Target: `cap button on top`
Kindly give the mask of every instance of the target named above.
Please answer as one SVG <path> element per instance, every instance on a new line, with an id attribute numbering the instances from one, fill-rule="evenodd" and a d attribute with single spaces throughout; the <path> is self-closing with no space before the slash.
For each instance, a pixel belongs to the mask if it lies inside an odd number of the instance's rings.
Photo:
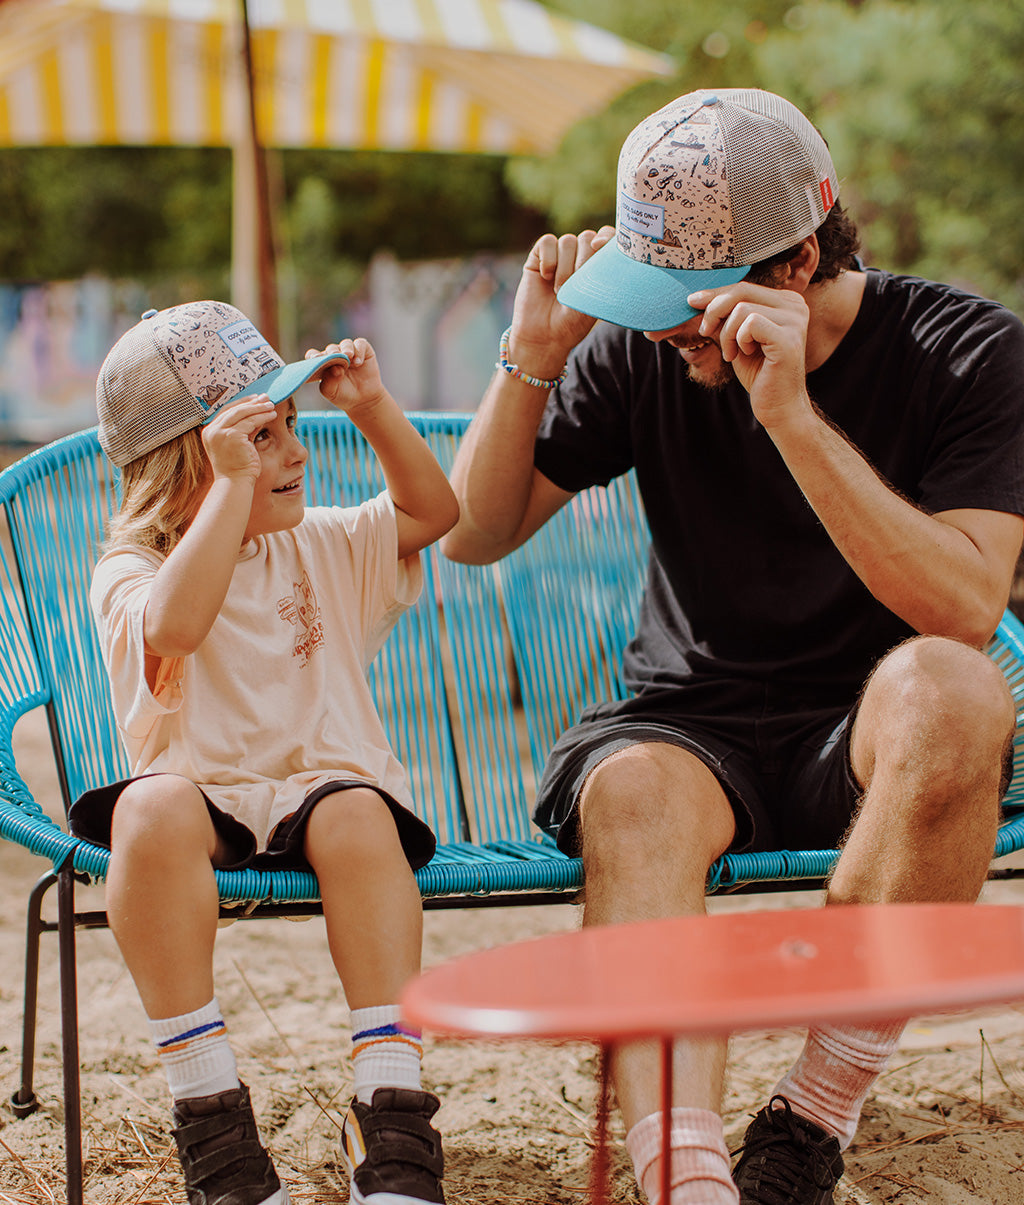
<path id="1" fill-rule="evenodd" d="M 155 309 L 150 309 L 145 312 L 141 316 L 143 320 L 149 319 L 157 315 L 158 311 Z"/>

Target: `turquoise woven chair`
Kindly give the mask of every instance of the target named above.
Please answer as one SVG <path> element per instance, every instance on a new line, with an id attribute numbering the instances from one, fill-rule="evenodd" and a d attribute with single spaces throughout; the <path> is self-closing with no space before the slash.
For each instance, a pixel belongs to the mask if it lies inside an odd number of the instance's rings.
<path id="1" fill-rule="evenodd" d="M 592 701 L 624 694 L 618 674 L 623 649 L 633 631 L 645 573 L 648 533 L 633 480 L 628 477 L 576 497 L 522 549 L 493 567 L 454 565 L 431 548 L 424 554 L 425 586 L 421 600 L 401 621 L 371 669 L 371 684 L 396 753 L 407 769 L 420 812 L 440 838 L 437 856 L 416 877 L 427 908 L 572 900 L 582 885 L 581 863 L 562 854 L 529 820 L 534 791 L 548 751 L 560 732 Z M 36 1107 L 33 1083 L 36 984 L 41 933 L 55 929 L 60 953 L 68 1203 L 82 1200 L 75 931 L 107 924 L 105 913 L 75 909 L 75 883 L 103 881 L 109 854 L 71 836 L 57 820 L 81 792 L 129 774 L 117 737 L 88 603 L 88 587 L 107 517 L 116 505 L 117 483 L 91 429 L 29 454 L 0 475 L 0 496 L 9 536 L 0 547 L 0 834 L 50 863 L 29 897 L 22 1081 L 10 1104 L 22 1116 Z M 337 413 L 302 413 L 299 426 L 310 453 L 307 475 L 309 503 L 352 504 L 383 488 L 375 459 L 351 424 Z M 318 885 L 312 873 L 216 872 L 224 913 L 237 916 L 305 915 L 319 911 Z M 711 869 L 709 891 L 820 884 L 837 858 L 836 850 L 726 855 Z M 47 714 L 62 799 L 34 799 L 16 765 L 11 737 L 17 720 L 39 707 Z M 1024 628 L 1008 613 L 990 650 L 1013 687 L 1020 715 L 1024 708 Z M 449 468 L 468 415 L 411 415 L 444 467 Z M 1024 773 L 1016 775 L 996 856 L 1024 847 Z M 57 884 L 57 922 L 42 920 L 42 899 Z M 1024 759 L 1020 728 L 1014 762 Z"/>

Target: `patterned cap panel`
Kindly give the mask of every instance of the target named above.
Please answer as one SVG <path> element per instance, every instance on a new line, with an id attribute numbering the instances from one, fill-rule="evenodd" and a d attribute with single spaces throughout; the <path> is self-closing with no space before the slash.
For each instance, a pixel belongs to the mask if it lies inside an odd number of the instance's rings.
<path id="1" fill-rule="evenodd" d="M 702 105 L 681 111 L 676 101 L 644 121 L 630 134 L 620 154 L 617 208 L 617 239 L 623 252 L 639 262 L 676 269 L 698 269 L 728 266 L 735 264 L 733 227 L 725 149 L 715 111 Z"/>
<path id="2" fill-rule="evenodd" d="M 174 307 L 160 312 L 151 319 L 153 340 L 157 348 L 170 362 L 191 393 L 207 408 L 214 409 L 221 399 L 229 399 L 267 373 L 284 365 L 283 361 L 249 319 L 234 307 L 222 302 L 204 301 Z"/>
<path id="3" fill-rule="evenodd" d="M 219 301 L 200 301 L 151 312 L 119 339 L 106 358 L 96 383 L 100 441 L 114 465 L 122 466 L 202 423 L 243 389 L 285 363 L 250 321 L 235 307 Z"/>

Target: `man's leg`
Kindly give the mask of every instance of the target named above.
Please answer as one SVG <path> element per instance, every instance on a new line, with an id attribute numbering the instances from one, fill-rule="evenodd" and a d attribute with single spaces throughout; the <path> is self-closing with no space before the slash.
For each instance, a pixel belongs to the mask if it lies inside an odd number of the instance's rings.
<path id="1" fill-rule="evenodd" d="M 922 637 L 906 642 L 880 662 L 865 689 L 851 737 L 851 765 L 865 792 L 828 890 L 828 904 L 975 900 L 985 879 L 995 842 L 1006 754 L 1015 724 L 1014 703 L 1001 672 L 984 654 L 964 644 L 942 638 Z M 882 1021 L 872 1025 L 813 1027 L 796 1065 L 775 1088 L 799 1118 L 807 1119 L 822 1131 L 820 1175 L 808 1166 L 806 1194 L 791 1193 L 792 1201 L 831 1202 L 827 1168 L 842 1169 L 838 1153 L 852 1141 L 865 1097 L 898 1044 L 903 1022 Z M 758 1178 L 772 1161 L 767 1152 L 759 1163 L 751 1158 L 736 1176 L 743 1202 L 775 1201 L 771 1195 L 759 1195 Z M 764 1114 L 750 1129 L 783 1132 L 786 1110 Z"/>
<path id="2" fill-rule="evenodd" d="M 671 744 L 638 744 L 612 754 L 591 772 L 580 793 L 580 817 L 586 888 L 584 925 L 601 925 L 704 913 L 706 876 L 711 863 L 728 847 L 735 830 L 732 808 L 716 778 L 697 757 Z M 735 1201 L 720 1115 L 726 1048 L 725 1041 L 676 1042 L 674 1058 L 672 1205 L 694 1202 L 710 1205 Z M 660 1048 L 656 1042 L 636 1042 L 623 1047 L 613 1057 L 612 1076 L 638 1178 L 652 1203 L 660 1202 L 661 1169 Z"/>

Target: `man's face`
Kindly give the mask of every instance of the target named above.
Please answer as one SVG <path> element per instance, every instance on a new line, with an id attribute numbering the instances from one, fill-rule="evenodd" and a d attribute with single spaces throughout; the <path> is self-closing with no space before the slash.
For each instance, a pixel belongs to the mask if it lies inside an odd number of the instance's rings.
<path id="1" fill-rule="evenodd" d="M 722 389 L 736 379 L 732 365 L 724 360 L 718 343 L 713 339 L 702 336 L 699 331 L 702 315 L 697 314 L 680 326 L 662 331 L 644 331 L 646 338 L 654 342 L 664 342 L 675 348 L 687 366 L 687 375 L 691 381 L 709 390 Z"/>

